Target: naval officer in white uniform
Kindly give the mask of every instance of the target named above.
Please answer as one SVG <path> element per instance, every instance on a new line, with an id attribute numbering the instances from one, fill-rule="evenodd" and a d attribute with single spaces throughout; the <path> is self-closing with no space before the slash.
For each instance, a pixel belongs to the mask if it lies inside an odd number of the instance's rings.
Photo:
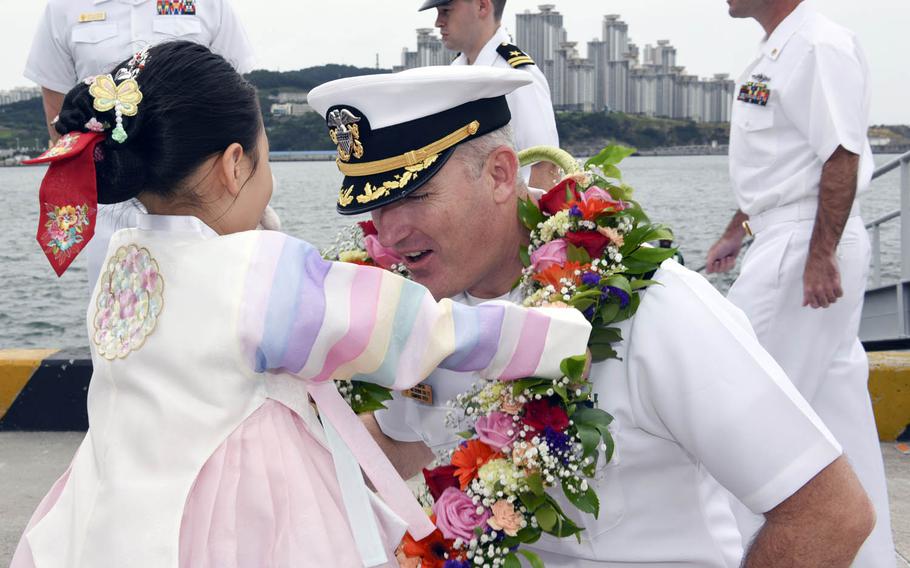
<path id="1" fill-rule="evenodd" d="M 781 366 L 841 444 L 876 507 L 877 527 L 859 554 L 855 566 L 873 568 L 895 566 L 885 475 L 868 390 L 868 361 L 857 336 L 869 266 L 870 246 L 855 196 L 869 186 L 874 165 L 867 134 L 870 102 L 869 70 L 855 34 L 834 23 L 800 0 L 729 0 L 731 16 L 755 18 L 767 32 L 757 57 L 738 80 L 733 108 L 730 148 L 730 173 L 739 208 L 725 233 L 708 254 L 708 272 L 727 270 L 734 264 L 746 230 L 756 236 L 728 298 L 746 312 L 762 344 Z M 738 513 L 745 539 L 750 538 L 762 520 L 740 509 Z"/>
<path id="2" fill-rule="evenodd" d="M 520 150 L 540 145 L 559 146 L 559 141 L 549 86 L 545 77 L 531 57 L 513 44 L 510 35 L 501 24 L 502 14 L 507 0 L 425 0 L 419 11 L 437 8 L 437 17 L 435 24 L 440 30 L 443 42 L 448 49 L 460 52 L 451 65 L 477 65 L 504 68 L 512 67 L 529 73 L 533 80 L 532 84 L 518 89 L 508 95 L 507 99 L 513 118 L 513 126 L 516 148 Z M 548 163 L 540 163 L 521 169 L 525 179 L 532 187 L 547 188 L 552 186 L 557 172 L 555 167 Z"/>
<path id="3" fill-rule="evenodd" d="M 51 140 L 55 141 L 60 136 L 51 124 L 61 109 L 65 93 L 80 81 L 111 70 L 114 66 L 145 47 L 176 39 L 192 41 L 206 46 L 225 58 L 242 74 L 254 69 L 254 52 L 241 23 L 228 0 L 49 0 L 34 37 L 24 73 L 26 77 L 41 86 L 43 102 Z M 110 236 L 118 229 L 135 226 L 138 213 L 145 211 L 136 199 L 123 204 L 99 206 L 95 236 L 84 252 L 87 259 L 89 287 L 91 291 L 98 276 Z"/>
<path id="4" fill-rule="evenodd" d="M 610 464 L 600 467 L 594 484 L 602 506 L 597 520 L 562 503 L 584 530 L 581 540 L 542 538 L 534 546 L 549 567 L 732 568 L 740 566 L 744 551 L 725 487 L 768 521 L 749 551 L 746 566 L 847 566 L 874 523 L 871 505 L 833 437 L 757 340 L 745 316 L 698 275 L 669 260 L 653 277 L 662 284 L 645 290 L 637 315 L 621 324 L 620 358 L 592 365 L 591 376 L 601 407 L 612 414 L 616 453 Z M 413 278 L 428 287 L 435 296 L 473 304 L 496 298 L 519 302 L 519 293 L 511 289 L 523 270 L 517 250 L 527 233 L 517 220 L 517 198 L 526 194 L 508 126 L 451 142 L 445 134 L 478 118 L 466 110 L 475 96 L 464 74 L 448 67 L 427 68 L 418 76 L 404 74 L 360 77 L 336 82 L 308 102 L 320 113 L 347 107 L 362 124 L 403 133 L 437 127 L 443 146 L 407 185 L 391 184 L 389 191 L 374 191 L 398 172 L 384 172 L 386 162 L 399 165 L 420 147 L 398 147 L 399 156 L 367 158 L 371 145 L 365 140 L 359 162 L 338 164 L 344 174 L 337 209 L 346 215 L 371 211 L 380 242 L 403 256 Z M 469 389 L 475 375 L 437 372 L 420 389 L 421 401 L 396 395 L 387 410 L 365 420 L 404 476 L 411 476 L 432 457 L 424 444 L 443 451 L 461 440 L 444 426 L 447 400 Z M 508 80 L 515 71 L 475 67 L 472 73 L 486 73 L 485 82 Z"/>

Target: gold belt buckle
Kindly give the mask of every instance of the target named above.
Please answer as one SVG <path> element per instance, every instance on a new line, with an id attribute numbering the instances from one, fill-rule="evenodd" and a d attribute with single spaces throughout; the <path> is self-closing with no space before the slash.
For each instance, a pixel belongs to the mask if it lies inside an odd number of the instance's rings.
<path id="1" fill-rule="evenodd" d="M 750 225 L 748 221 L 742 221 L 742 226 L 748 236 L 752 237 L 754 235 Z"/>
<path id="2" fill-rule="evenodd" d="M 419 384 L 401 393 L 404 396 L 415 400 L 418 402 L 430 405 L 433 405 L 433 391 L 431 386 L 426 384 Z"/>

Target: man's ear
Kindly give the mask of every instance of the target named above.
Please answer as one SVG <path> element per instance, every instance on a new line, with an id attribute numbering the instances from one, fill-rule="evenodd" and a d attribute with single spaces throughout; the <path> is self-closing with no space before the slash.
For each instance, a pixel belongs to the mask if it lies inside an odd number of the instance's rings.
<path id="1" fill-rule="evenodd" d="M 493 13 L 493 6 L 491 0 L 480 0 L 477 8 L 477 12 L 480 17 L 485 18 Z"/>
<path id="2" fill-rule="evenodd" d="M 221 155 L 216 166 L 222 184 L 229 194 L 236 198 L 241 190 L 243 183 L 241 166 L 244 155 L 243 147 L 237 143 L 232 143 Z"/>
<path id="3" fill-rule="evenodd" d="M 516 152 L 507 146 L 501 146 L 489 154 L 487 161 L 487 171 L 493 184 L 492 193 L 494 201 L 499 205 L 515 199 L 517 177 L 519 173 L 519 162 Z"/>

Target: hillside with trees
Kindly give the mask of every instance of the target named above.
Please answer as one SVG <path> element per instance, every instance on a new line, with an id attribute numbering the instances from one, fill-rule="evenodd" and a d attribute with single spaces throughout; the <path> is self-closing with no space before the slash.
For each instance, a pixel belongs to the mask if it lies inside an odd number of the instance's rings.
<path id="1" fill-rule="evenodd" d="M 612 142 L 618 142 L 643 150 L 675 146 L 709 146 L 713 143 L 725 144 L 729 135 L 729 124 L 713 124 L 630 115 L 622 113 L 595 113 L 561 112 L 555 116 L 562 146 L 576 155 L 590 155 Z M 271 149 L 278 151 L 330 150 L 334 147 L 328 137 L 324 120 L 315 113 L 293 116 L 273 116 L 270 111 L 272 103 L 278 100 L 279 95 L 296 94 L 301 97 L 303 93 L 325 82 L 341 78 L 390 71 L 331 64 L 292 71 L 281 72 L 264 70 L 253 71 L 245 77 L 257 87 Z M 41 100 L 34 99 L 0 107 L 0 149 L 20 147 L 33 148 L 44 145 L 47 138 Z M 910 140 L 910 126 L 883 126 L 870 129 L 870 135 L 890 138 L 899 144 Z"/>

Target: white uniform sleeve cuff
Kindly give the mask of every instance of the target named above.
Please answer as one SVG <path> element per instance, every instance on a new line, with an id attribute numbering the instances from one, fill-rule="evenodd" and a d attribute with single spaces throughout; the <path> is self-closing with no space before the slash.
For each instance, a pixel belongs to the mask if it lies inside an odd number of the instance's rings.
<path id="1" fill-rule="evenodd" d="M 74 85 L 70 85 L 45 77 L 40 73 L 28 68 L 23 71 L 23 76 L 42 87 L 59 93 L 65 94 L 69 92 Z"/>

